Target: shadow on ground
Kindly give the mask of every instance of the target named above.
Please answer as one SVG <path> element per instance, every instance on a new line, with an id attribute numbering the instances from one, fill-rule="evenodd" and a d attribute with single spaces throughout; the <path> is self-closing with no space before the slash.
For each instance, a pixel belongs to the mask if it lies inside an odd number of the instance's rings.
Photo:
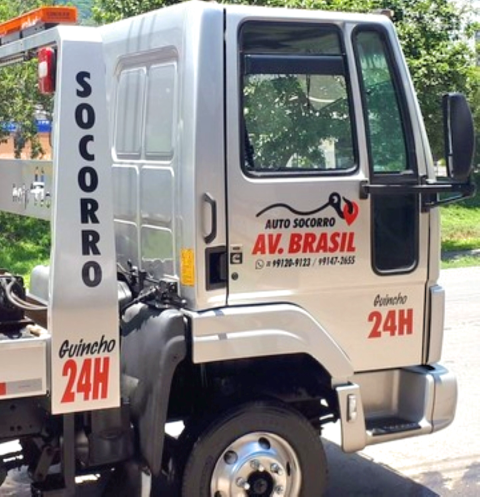
<path id="1" fill-rule="evenodd" d="M 438 497 L 439 494 L 388 467 L 359 454 L 346 454 L 335 444 L 323 439 L 329 466 L 329 484 L 326 497 Z"/>
<path id="2" fill-rule="evenodd" d="M 329 468 L 329 484 L 325 497 L 417 497 L 476 496 L 478 488 L 478 476 L 480 468 L 480 463 L 473 464 L 454 488 L 448 488 L 448 479 L 439 472 L 426 472 L 421 475 L 422 484 L 414 481 L 391 468 L 368 458 L 364 455 L 354 454 L 345 454 L 336 444 L 324 439 L 323 441 L 327 456 Z M 30 487 L 28 477 L 24 467 L 21 471 L 10 471 L 9 476 L 4 486 L 0 490 L 0 497 L 30 497 Z M 160 484 L 158 497 L 172 497 L 169 491 Z M 130 493 L 120 492 L 113 494 L 117 497 L 131 497 Z M 88 492 L 84 495 L 90 497 L 94 495 Z M 431 489 L 438 489 L 439 493 Z"/>

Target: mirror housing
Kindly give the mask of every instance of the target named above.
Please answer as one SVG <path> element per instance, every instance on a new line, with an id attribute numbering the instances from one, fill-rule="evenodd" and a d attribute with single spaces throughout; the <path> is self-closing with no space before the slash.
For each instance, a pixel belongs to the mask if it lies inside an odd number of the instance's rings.
<path id="1" fill-rule="evenodd" d="M 453 179 L 462 182 L 468 181 L 472 171 L 472 163 L 475 147 L 475 135 L 472 115 L 469 107 L 464 95 L 457 93 L 450 93 L 443 96 L 443 102 L 444 137 L 445 141 L 445 156 L 448 174 Z"/>

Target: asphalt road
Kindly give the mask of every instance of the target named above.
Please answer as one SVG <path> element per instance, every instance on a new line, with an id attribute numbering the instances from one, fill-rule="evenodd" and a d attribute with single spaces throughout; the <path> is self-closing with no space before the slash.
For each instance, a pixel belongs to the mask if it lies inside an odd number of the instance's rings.
<path id="1" fill-rule="evenodd" d="M 459 399 L 455 421 L 448 428 L 435 434 L 369 447 L 360 453 L 352 455 L 343 454 L 334 443 L 326 443 L 330 469 L 330 485 L 327 497 L 351 496 L 356 497 L 428 497 L 441 496 L 480 497 L 480 267 L 446 270 L 442 272 L 441 283 L 446 290 L 446 322 L 442 363 L 456 374 L 458 382 Z M 339 440 L 335 425 L 325 435 L 332 440 Z"/>
<path id="2" fill-rule="evenodd" d="M 446 325 L 442 363 L 456 373 L 459 386 L 459 401 L 456 418 L 452 425 L 445 430 L 431 435 L 369 447 L 360 453 L 346 456 L 338 447 L 339 429 L 335 424 L 326 431 L 325 445 L 329 462 L 330 480 L 327 497 L 428 497 L 441 496 L 480 497 L 480 379 L 480 333 L 480 267 L 447 270 L 442 272 L 441 281 L 447 292 Z M 25 472 L 10 472 L 8 480 L 0 490 L 0 497 L 29 497 L 28 487 Z"/>

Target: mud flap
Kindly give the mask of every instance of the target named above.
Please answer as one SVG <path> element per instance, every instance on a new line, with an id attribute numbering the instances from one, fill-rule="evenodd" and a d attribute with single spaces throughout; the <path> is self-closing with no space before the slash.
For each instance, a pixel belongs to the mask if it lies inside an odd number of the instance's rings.
<path id="1" fill-rule="evenodd" d="M 122 381 L 122 395 L 126 394 L 130 399 L 133 422 L 137 430 L 140 450 L 141 454 L 154 476 L 158 476 L 161 468 L 162 456 L 169 399 L 172 380 L 177 366 L 186 357 L 186 336 L 187 326 L 183 314 L 175 309 L 159 309 L 142 304 L 137 304 L 126 311 L 121 325 L 122 339 L 121 361 Z"/>

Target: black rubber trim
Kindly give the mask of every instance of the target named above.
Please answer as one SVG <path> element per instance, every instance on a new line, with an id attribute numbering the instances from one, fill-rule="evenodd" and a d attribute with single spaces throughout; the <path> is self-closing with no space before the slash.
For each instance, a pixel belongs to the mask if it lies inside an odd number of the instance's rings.
<path id="1" fill-rule="evenodd" d="M 204 193 L 203 200 L 211 206 L 211 220 L 212 218 L 211 232 L 207 235 L 204 238 L 205 243 L 208 244 L 212 243 L 215 239 L 217 235 L 217 203 L 215 199 L 208 193 Z"/>
<path id="2" fill-rule="evenodd" d="M 334 56 L 330 56 L 280 55 L 270 55 L 247 54 L 245 57 L 244 66 L 245 74 L 304 74 L 327 75 L 345 75 L 343 59 L 342 55 Z"/>
<path id="3" fill-rule="evenodd" d="M 138 303 L 127 310 L 121 325 L 122 336 L 121 367 L 122 374 L 138 380 L 137 386 L 129 394 L 133 422 L 138 432 L 140 451 L 154 477 L 160 473 L 165 433 L 164 429 L 166 421 L 172 380 L 177 366 L 186 356 L 187 350 L 186 339 L 187 325 L 182 313 L 175 309 L 159 309 Z"/>

